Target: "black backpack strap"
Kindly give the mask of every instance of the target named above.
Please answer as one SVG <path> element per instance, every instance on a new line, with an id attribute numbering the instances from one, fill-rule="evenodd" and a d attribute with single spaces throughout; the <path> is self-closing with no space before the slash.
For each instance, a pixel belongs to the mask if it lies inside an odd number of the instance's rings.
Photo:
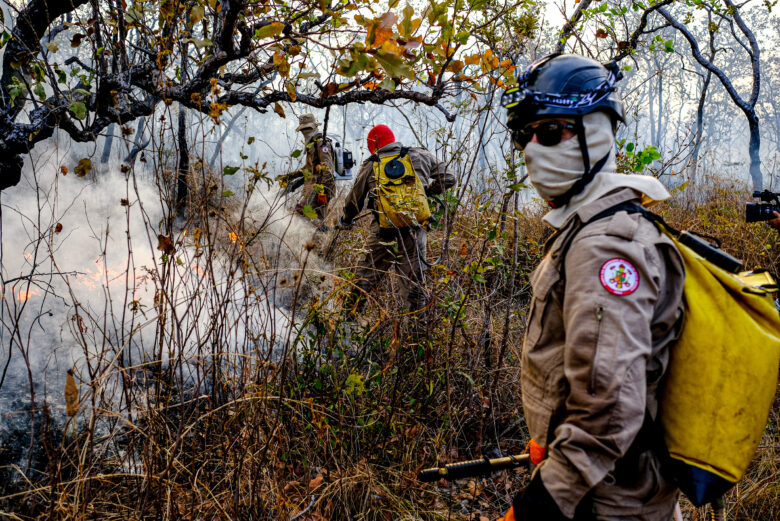
<path id="1" fill-rule="evenodd" d="M 404 146 L 404 147 L 401 148 L 400 153 L 398 157 L 399 159 L 402 158 L 408 154 L 409 150 L 409 148 Z"/>

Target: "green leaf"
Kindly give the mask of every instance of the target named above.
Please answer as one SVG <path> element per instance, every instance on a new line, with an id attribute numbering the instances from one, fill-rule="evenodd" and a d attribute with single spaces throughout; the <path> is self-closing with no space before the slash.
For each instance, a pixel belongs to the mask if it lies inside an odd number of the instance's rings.
<path id="1" fill-rule="evenodd" d="M 310 219 L 316 219 L 318 216 L 316 212 L 314 210 L 311 205 L 307 205 L 303 208 L 302 212 L 304 216 Z"/>
<path id="2" fill-rule="evenodd" d="M 75 101 L 71 103 L 69 108 L 70 112 L 79 120 L 84 120 L 86 117 L 86 107 L 84 103 L 79 101 Z"/>
<path id="3" fill-rule="evenodd" d="M 222 192 L 222 196 L 225 197 L 231 197 L 235 194 L 233 192 L 229 190 L 226 190 Z"/>
<path id="4" fill-rule="evenodd" d="M 628 143 L 626 146 L 626 151 L 628 152 L 632 152 L 634 149 L 634 143 Z"/>
<path id="5" fill-rule="evenodd" d="M 231 166 L 225 166 L 223 169 L 223 175 L 227 176 L 231 176 L 235 174 L 239 169 L 241 167 Z"/>
<path id="6" fill-rule="evenodd" d="M 45 90 L 42 83 L 38 83 L 34 88 L 33 91 L 38 97 L 39 99 L 44 100 L 46 99 L 46 95 Z"/>
<path id="7" fill-rule="evenodd" d="M 406 77 L 413 80 L 413 73 L 407 62 L 401 57 L 391 53 L 387 53 L 380 50 L 376 55 L 377 60 L 390 77 Z"/>
<path id="8" fill-rule="evenodd" d="M 205 10 L 203 6 L 199 5 L 192 6 L 190 13 L 190 23 L 195 24 L 202 20 L 205 14 Z"/>
<path id="9" fill-rule="evenodd" d="M 461 31 L 456 34 L 455 35 L 453 39 L 458 43 L 462 45 L 466 44 L 470 35 L 470 31 Z"/>
<path id="10" fill-rule="evenodd" d="M 274 37 L 278 36 L 284 30 L 285 24 L 281 22 L 273 22 L 269 24 L 259 28 L 255 32 L 255 38 L 260 39 Z"/>
<path id="11" fill-rule="evenodd" d="M 212 46 L 213 42 L 207 38 L 200 39 L 196 39 L 192 38 L 188 40 L 198 48 L 201 49 Z"/>
<path id="12" fill-rule="evenodd" d="M 291 157 L 293 158 L 297 158 L 301 156 L 303 150 L 297 149 L 291 153 Z"/>
<path id="13" fill-rule="evenodd" d="M 509 190 L 514 191 L 516 192 L 521 190 L 522 189 L 527 187 L 528 186 L 523 183 L 515 183 L 508 186 Z"/>
<path id="14" fill-rule="evenodd" d="M 390 92 L 394 92 L 394 91 L 396 87 L 395 83 L 392 79 L 391 77 L 385 76 L 385 77 L 380 84 L 379 87 Z"/>

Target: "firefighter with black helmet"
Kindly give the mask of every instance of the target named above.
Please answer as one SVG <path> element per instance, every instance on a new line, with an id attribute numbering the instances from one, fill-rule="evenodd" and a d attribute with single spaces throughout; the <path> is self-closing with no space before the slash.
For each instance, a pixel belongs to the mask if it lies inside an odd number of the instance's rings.
<path id="1" fill-rule="evenodd" d="M 632 204 L 648 205 L 670 197 L 661 182 L 650 176 L 617 174 L 615 159 L 615 131 L 624 118 L 624 108 L 615 86 L 621 75 L 615 64 L 607 67 L 591 59 L 574 55 L 550 55 L 532 64 L 519 78 L 518 87 L 507 90 L 502 99 L 514 145 L 524 153 L 530 183 L 551 208 L 543 220 L 556 231 L 545 246 L 545 257 L 531 276 L 533 296 L 523 345 L 521 383 L 524 414 L 531 437 L 536 467 L 529 486 L 516 496 L 505 520 L 616 520 L 667 521 L 673 517 L 679 490 L 661 475 L 654 421 L 658 414 L 659 384 L 668 366 L 669 348 L 681 330 L 684 271 L 682 260 L 673 242 L 641 215 L 624 210 Z"/>

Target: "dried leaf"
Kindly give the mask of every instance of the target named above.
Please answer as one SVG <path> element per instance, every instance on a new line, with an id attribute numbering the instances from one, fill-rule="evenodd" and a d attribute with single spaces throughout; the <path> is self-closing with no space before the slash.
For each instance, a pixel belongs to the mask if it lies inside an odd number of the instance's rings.
<path id="1" fill-rule="evenodd" d="M 64 393 L 65 397 L 67 416 L 72 417 L 78 413 L 79 407 L 79 391 L 73 375 L 73 369 L 68 369 L 66 376 L 66 380 Z"/>
<path id="2" fill-rule="evenodd" d="M 286 119 L 286 115 L 283 109 L 279 103 L 275 103 L 274 106 L 273 111 L 281 117 Z"/>
<path id="3" fill-rule="evenodd" d="M 288 493 L 293 489 L 298 487 L 302 484 L 298 481 L 290 481 L 285 485 L 284 490 L 283 488 L 284 493 Z"/>
<path id="4" fill-rule="evenodd" d="M 173 253 L 175 250 L 173 243 L 170 237 L 160 234 L 158 237 L 158 242 L 157 249 L 169 255 Z"/>
<path id="5" fill-rule="evenodd" d="M 54 232 L 57 233 L 61 233 L 63 227 L 61 223 L 57 223 L 54 229 Z"/>
<path id="6" fill-rule="evenodd" d="M 72 38 L 70 43 L 72 48 L 76 48 L 80 46 L 82 40 L 85 36 L 85 34 L 81 33 L 76 33 Z"/>
<path id="7" fill-rule="evenodd" d="M 291 102 L 295 102 L 297 100 L 297 96 L 295 84 L 292 82 L 287 82 L 286 81 L 285 86 L 287 92 L 290 97 Z"/>
<path id="8" fill-rule="evenodd" d="M 324 479 L 323 475 L 320 472 L 316 477 L 309 482 L 309 489 L 311 490 L 315 489 L 321 485 Z"/>

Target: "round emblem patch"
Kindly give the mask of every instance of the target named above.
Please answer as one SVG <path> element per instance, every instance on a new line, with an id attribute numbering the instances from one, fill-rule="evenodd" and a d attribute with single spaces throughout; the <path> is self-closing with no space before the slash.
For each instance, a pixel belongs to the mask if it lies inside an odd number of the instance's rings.
<path id="1" fill-rule="evenodd" d="M 620 258 L 615 258 L 605 262 L 602 266 L 600 272 L 600 280 L 605 289 L 611 293 L 618 295 L 627 295 L 632 293 L 639 287 L 639 275 L 636 269 L 631 263 L 624 259 Z"/>

